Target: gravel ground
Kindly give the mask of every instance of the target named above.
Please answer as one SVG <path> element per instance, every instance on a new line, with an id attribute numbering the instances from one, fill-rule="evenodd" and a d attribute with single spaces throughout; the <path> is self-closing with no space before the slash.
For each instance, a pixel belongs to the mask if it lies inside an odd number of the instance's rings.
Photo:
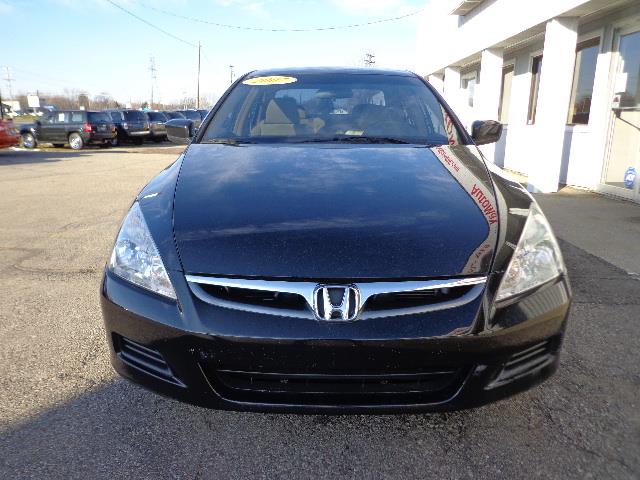
<path id="1" fill-rule="evenodd" d="M 574 239 L 564 224 L 558 227 L 575 294 L 560 370 L 552 379 L 532 391 L 476 410 L 446 414 L 383 416 L 333 416 L 248 414 L 213 411 L 190 406 L 152 394 L 115 376 L 109 364 L 98 302 L 100 273 L 121 219 L 141 185 L 176 157 L 181 148 L 152 146 L 148 148 L 72 151 L 62 149 L 34 151 L 5 150 L 0 153 L 0 478 L 111 478 L 488 478 L 640 478 L 640 345 L 638 327 L 640 312 L 640 282 L 622 268 L 614 266 Z M 563 202 L 575 201 L 571 193 L 541 199 L 550 206 L 552 224 L 561 216 Z M 599 235 L 599 245 L 616 236 L 604 218 L 593 220 L 592 235 Z M 639 206 L 612 202 L 611 209 L 627 208 L 640 218 Z M 627 247 L 638 251 L 637 242 Z"/>

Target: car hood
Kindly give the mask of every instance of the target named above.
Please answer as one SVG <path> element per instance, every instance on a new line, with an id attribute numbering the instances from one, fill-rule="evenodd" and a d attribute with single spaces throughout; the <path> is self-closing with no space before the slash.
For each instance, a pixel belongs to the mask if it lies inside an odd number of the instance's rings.
<path id="1" fill-rule="evenodd" d="M 498 223 L 492 182 L 474 146 L 448 146 L 431 148 L 405 145 L 248 145 L 192 144 L 185 155 L 176 188 L 174 203 L 174 234 L 183 268 L 188 273 L 231 275 L 246 277 L 283 277 L 312 279 L 421 278 L 479 274 L 488 272 L 496 245 Z"/>

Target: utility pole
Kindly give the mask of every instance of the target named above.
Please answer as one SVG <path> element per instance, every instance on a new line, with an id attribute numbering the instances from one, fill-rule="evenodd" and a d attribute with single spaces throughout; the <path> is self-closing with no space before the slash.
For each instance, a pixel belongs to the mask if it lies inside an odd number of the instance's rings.
<path id="1" fill-rule="evenodd" d="M 9 93 L 9 99 L 13 99 L 12 89 L 12 85 L 13 79 L 11 76 L 10 66 L 5 66 L 5 81 L 6 81 Z"/>
<path id="2" fill-rule="evenodd" d="M 229 65 L 230 71 L 230 84 L 234 83 L 233 82 L 234 73 L 233 68 L 234 67 L 233 65 Z"/>
<path id="3" fill-rule="evenodd" d="M 150 56 L 150 63 L 149 70 L 151 74 L 151 91 L 150 102 L 149 106 L 151 110 L 153 110 L 154 96 L 154 86 L 156 82 L 156 70 L 155 61 L 153 56 Z"/>
<path id="4" fill-rule="evenodd" d="M 197 89 L 196 108 L 199 109 L 200 107 L 200 79 L 201 57 L 201 44 L 199 40 L 198 47 L 198 63 L 197 84 Z"/>
<path id="5" fill-rule="evenodd" d="M 375 65 L 375 55 L 370 53 L 365 53 L 364 60 L 364 65 L 370 67 Z"/>

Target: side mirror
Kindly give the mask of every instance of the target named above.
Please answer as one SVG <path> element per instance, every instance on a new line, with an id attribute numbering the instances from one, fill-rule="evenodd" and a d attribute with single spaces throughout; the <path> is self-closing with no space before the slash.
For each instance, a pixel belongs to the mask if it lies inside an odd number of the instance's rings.
<path id="1" fill-rule="evenodd" d="M 478 120 L 473 122 L 472 127 L 472 138 L 476 145 L 483 145 L 497 142 L 501 136 L 503 128 L 502 124 L 493 120 Z"/>
<path id="2" fill-rule="evenodd" d="M 181 144 L 189 144 L 194 134 L 193 129 L 193 121 L 186 119 L 173 119 L 166 122 L 167 137 L 172 143 Z"/>

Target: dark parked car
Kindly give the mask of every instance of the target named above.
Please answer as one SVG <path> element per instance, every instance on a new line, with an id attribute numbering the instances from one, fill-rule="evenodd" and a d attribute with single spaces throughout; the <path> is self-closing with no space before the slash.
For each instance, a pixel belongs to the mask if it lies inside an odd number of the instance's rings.
<path id="1" fill-rule="evenodd" d="M 180 128 L 187 132 L 187 137 L 192 137 L 197 131 L 208 112 L 205 110 L 180 110 L 182 111 L 173 112 L 182 116 L 182 118 L 172 118 L 169 124 L 175 128 Z M 185 143 L 174 138 L 173 143 Z"/>
<path id="2" fill-rule="evenodd" d="M 164 111 L 163 113 L 166 115 L 169 120 L 176 119 L 185 119 L 186 117 L 181 113 L 177 111 Z"/>
<path id="3" fill-rule="evenodd" d="M 122 224 L 104 274 L 100 299 L 114 367 L 120 374 L 151 389 L 187 402 L 214 408 L 259 411 L 328 412 L 396 412 L 458 409 L 481 405 L 530 388 L 550 376 L 556 369 L 572 296 L 559 246 L 540 207 L 524 188 L 484 160 L 476 145 L 496 142 L 503 127 L 495 121 L 476 121 L 470 136 L 436 91 L 416 75 L 400 71 L 332 69 L 256 71 L 237 81 L 216 106 L 182 155 L 141 190 Z"/>
<path id="4" fill-rule="evenodd" d="M 162 112 L 148 111 L 144 113 L 146 114 L 149 122 L 150 132 L 149 139 L 157 143 L 167 140 L 167 134 L 165 124 L 168 120 L 167 116 Z"/>
<path id="5" fill-rule="evenodd" d="M 105 110 L 111 117 L 117 128 L 117 137 L 112 141 L 113 145 L 129 142 L 134 144 L 141 145 L 145 139 L 150 135 L 150 128 L 149 121 L 146 114 L 142 111 L 130 109 L 123 110 Z"/>
<path id="6" fill-rule="evenodd" d="M 21 125 L 20 130 L 22 145 L 26 148 L 34 148 L 39 143 L 52 143 L 55 147 L 60 147 L 67 143 L 74 150 L 82 149 L 85 145 L 94 144 L 108 147 L 116 136 L 116 128 L 109 116 L 102 112 L 75 110 L 63 110 L 45 113 L 36 123 Z"/>
<path id="7" fill-rule="evenodd" d="M 12 119 L 7 119 L 0 117 L 0 148 L 15 146 L 19 145 L 20 141 L 20 135 L 14 124 Z"/>
<path id="8" fill-rule="evenodd" d="M 192 121 L 195 128 L 199 128 L 203 118 L 204 118 L 198 110 L 190 109 L 186 109 L 188 110 L 182 110 L 178 112 L 185 116 L 185 118 Z"/>

